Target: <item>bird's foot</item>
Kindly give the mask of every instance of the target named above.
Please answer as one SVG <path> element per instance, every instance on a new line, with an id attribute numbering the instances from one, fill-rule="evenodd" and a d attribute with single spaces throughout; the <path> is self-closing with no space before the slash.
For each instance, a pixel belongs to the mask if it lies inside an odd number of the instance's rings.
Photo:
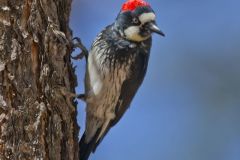
<path id="1" fill-rule="evenodd" d="M 75 97 L 82 100 L 82 101 L 86 101 L 86 95 L 84 94 L 80 94 Z"/>
<path id="2" fill-rule="evenodd" d="M 81 51 L 81 53 L 75 56 L 70 57 L 75 60 L 78 60 L 83 58 L 84 57 L 85 57 L 87 61 L 88 55 L 88 51 L 84 45 L 82 43 L 80 38 L 76 37 L 74 38 L 73 39 L 73 51 L 75 48 L 79 48 Z M 76 43 L 75 41 L 76 39 Z"/>
<path id="3" fill-rule="evenodd" d="M 61 87 L 60 90 L 61 94 L 63 95 L 70 101 L 71 98 L 75 98 L 80 99 L 83 101 L 87 100 L 86 99 L 86 98 L 85 94 L 76 94 L 69 91 L 67 91 L 65 87 Z"/>

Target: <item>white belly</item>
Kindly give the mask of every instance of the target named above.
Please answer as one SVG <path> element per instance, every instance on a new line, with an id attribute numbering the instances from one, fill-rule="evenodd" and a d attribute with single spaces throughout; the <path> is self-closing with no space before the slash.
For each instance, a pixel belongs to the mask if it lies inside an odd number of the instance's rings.
<path id="1" fill-rule="evenodd" d="M 93 137 L 96 132 L 98 128 L 102 126 L 102 129 L 100 135 L 101 136 L 104 132 L 109 122 L 115 118 L 115 108 L 118 102 L 121 93 L 121 89 L 123 82 L 127 79 L 130 74 L 130 68 L 131 64 L 134 59 L 133 57 L 126 62 L 125 65 L 120 65 L 117 61 L 113 69 L 114 64 L 112 60 L 110 64 L 103 61 L 105 55 L 101 55 L 101 51 L 97 50 L 92 50 L 88 58 L 88 66 L 87 70 L 89 78 L 88 86 L 87 101 L 86 99 L 87 105 L 87 116 L 92 117 L 90 116 L 97 118 L 97 122 L 95 121 L 89 122 L 86 132 L 88 132 L 88 136 L 87 139 L 89 140 Z M 96 54 L 98 55 L 93 55 Z"/>

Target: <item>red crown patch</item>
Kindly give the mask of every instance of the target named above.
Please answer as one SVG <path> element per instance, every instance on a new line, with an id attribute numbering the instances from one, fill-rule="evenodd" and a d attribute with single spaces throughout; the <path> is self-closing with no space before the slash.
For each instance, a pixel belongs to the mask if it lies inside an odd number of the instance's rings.
<path id="1" fill-rule="evenodd" d="M 121 11 L 132 11 L 136 9 L 138 7 L 145 6 L 149 6 L 151 5 L 143 0 L 129 0 L 123 4 Z"/>

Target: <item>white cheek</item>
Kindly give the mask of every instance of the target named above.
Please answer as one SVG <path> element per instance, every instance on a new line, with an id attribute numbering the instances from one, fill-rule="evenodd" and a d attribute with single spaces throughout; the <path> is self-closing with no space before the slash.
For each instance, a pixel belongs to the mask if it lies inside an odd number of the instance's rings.
<path id="1" fill-rule="evenodd" d="M 128 28 L 124 30 L 124 32 L 127 38 L 128 37 L 129 38 L 139 34 L 139 30 L 140 31 L 138 26 L 132 26 L 128 27 Z"/>
<path id="2" fill-rule="evenodd" d="M 140 35 L 139 34 L 140 31 L 139 26 L 132 26 L 128 27 L 128 28 L 124 30 L 124 33 L 127 39 L 134 41 L 138 41 L 139 42 L 147 39 L 149 37 L 143 37 Z"/>
<path id="3" fill-rule="evenodd" d="M 147 22 L 154 21 L 155 21 L 156 17 L 154 13 L 144 13 L 140 15 L 139 18 L 140 22 L 143 24 Z"/>

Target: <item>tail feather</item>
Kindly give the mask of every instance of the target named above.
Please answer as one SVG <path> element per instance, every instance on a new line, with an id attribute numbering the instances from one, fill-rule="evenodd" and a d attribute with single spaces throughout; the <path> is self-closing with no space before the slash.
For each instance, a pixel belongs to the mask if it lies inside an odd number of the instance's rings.
<path id="1" fill-rule="evenodd" d="M 88 160 L 88 159 L 90 155 L 93 151 L 95 148 L 95 144 L 96 146 L 98 136 L 100 132 L 100 129 L 98 129 L 97 132 L 90 142 L 87 143 L 86 140 L 86 134 L 84 133 L 79 143 L 79 160 Z"/>
<path id="2" fill-rule="evenodd" d="M 92 141 L 88 143 L 85 142 L 85 133 L 84 133 L 79 143 L 79 160 L 88 160 L 89 157 L 92 151 L 93 146 L 93 142 Z"/>
<path id="3" fill-rule="evenodd" d="M 109 123 L 105 130 L 106 131 L 102 132 L 102 127 L 99 128 L 94 136 L 89 143 L 86 143 L 86 134 L 84 133 L 79 143 L 79 160 L 88 160 L 89 157 L 92 152 L 93 154 L 96 150 L 96 149 L 103 139 L 110 129 L 110 125 Z"/>
<path id="4" fill-rule="evenodd" d="M 92 150 L 93 154 L 96 150 L 98 146 L 102 141 L 104 137 L 105 137 L 108 132 L 110 128 L 109 125 L 106 130 L 104 132 L 100 138 L 98 138 L 98 140 L 94 145 Z"/>

